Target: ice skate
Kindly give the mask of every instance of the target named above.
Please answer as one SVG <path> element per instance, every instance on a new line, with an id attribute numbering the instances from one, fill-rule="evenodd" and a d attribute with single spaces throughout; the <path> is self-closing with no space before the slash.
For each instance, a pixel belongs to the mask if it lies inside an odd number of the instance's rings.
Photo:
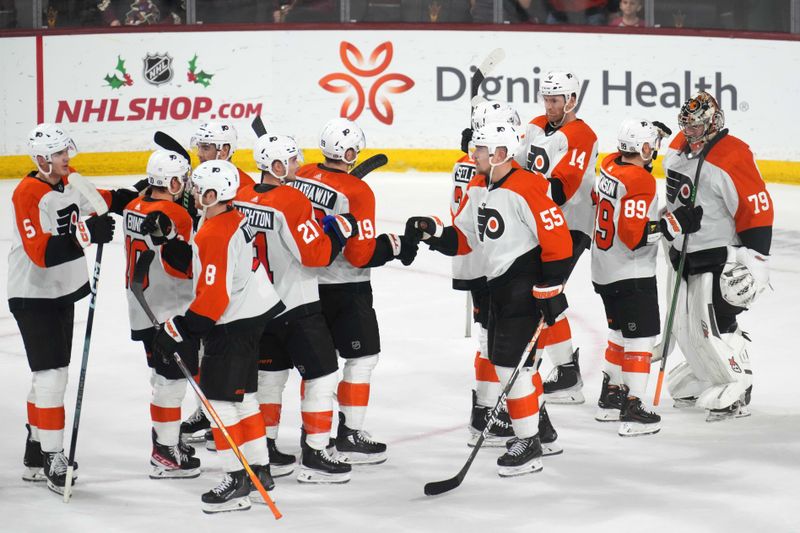
<path id="1" fill-rule="evenodd" d="M 152 468 L 149 478 L 154 479 L 181 478 L 195 478 L 200 476 L 200 460 L 194 457 L 187 455 L 179 445 L 169 446 L 158 443 L 155 429 L 152 432 L 152 440 L 153 446 L 150 461 Z"/>
<path id="2" fill-rule="evenodd" d="M 503 406 L 492 424 L 485 440 L 482 446 L 489 447 L 501 447 L 505 445 L 508 440 L 514 436 L 513 428 L 511 426 L 511 421 L 506 408 Z M 472 394 L 473 400 L 472 411 L 470 419 L 469 430 L 470 434 L 468 442 L 468 447 L 474 447 L 486 426 L 486 420 L 492 408 L 477 405 L 477 400 L 476 393 L 473 389 Z"/>
<path id="3" fill-rule="evenodd" d="M 42 452 L 43 464 L 43 471 L 47 479 L 48 488 L 54 492 L 63 495 L 66 477 L 67 467 L 67 459 L 62 451 L 56 452 Z M 77 463 L 75 463 L 73 469 L 72 483 L 74 484 L 77 480 Z"/>
<path id="4" fill-rule="evenodd" d="M 43 458 L 40 443 L 32 439 L 30 425 L 26 424 L 27 435 L 26 444 L 23 462 L 25 468 L 22 475 L 23 480 L 31 482 L 44 482 L 47 478 L 43 471 Z"/>
<path id="5" fill-rule="evenodd" d="M 545 404 L 542 404 L 539 413 L 538 433 L 543 456 L 551 456 L 563 453 L 563 448 L 556 442 L 558 435 L 550 420 Z"/>
<path id="6" fill-rule="evenodd" d="M 271 439 L 267 437 L 267 444 L 271 476 L 275 478 L 281 477 L 289 475 L 294 471 L 296 463 L 296 457 L 293 455 L 284 453 L 278 450 L 275 439 Z"/>
<path id="7" fill-rule="evenodd" d="M 216 453 L 217 449 L 215 441 L 213 435 L 213 431 L 209 428 L 205 433 L 204 437 L 206 450 L 212 452 Z"/>
<path id="8" fill-rule="evenodd" d="M 245 470 L 243 469 L 238 471 L 225 473 L 224 477 L 218 485 L 209 491 L 203 494 L 201 498 L 203 512 L 209 514 L 223 512 L 248 510 L 251 506 L 249 495 L 251 488 L 251 483 Z"/>
<path id="9" fill-rule="evenodd" d="M 748 406 L 741 401 L 738 400 L 730 406 L 726 408 L 716 409 L 709 410 L 707 415 L 706 422 L 718 422 L 738 418 L 750 417 L 751 413 Z"/>
<path id="10" fill-rule="evenodd" d="M 572 356 L 571 362 L 554 367 L 551 371 L 543 385 L 546 400 L 554 404 L 583 404 L 585 400 L 582 390 L 583 384 L 578 361 L 579 357 L 579 351 L 577 348 Z"/>
<path id="11" fill-rule="evenodd" d="M 333 457 L 329 453 L 327 449 L 319 450 L 315 450 L 307 445 L 304 430 L 301 437 L 301 451 L 300 470 L 297 477 L 298 482 L 305 483 L 324 483 L 337 484 L 346 483 L 350 481 L 352 466 Z"/>
<path id="12" fill-rule="evenodd" d="M 536 435 L 528 438 L 517 438 L 514 443 L 506 453 L 497 459 L 499 477 L 510 477 L 528 474 L 538 472 L 542 470 L 542 450 L 539 437 L 540 436 Z"/>
<path id="13" fill-rule="evenodd" d="M 595 420 L 602 422 L 614 422 L 619 421 L 620 412 L 623 402 L 623 395 L 619 386 L 610 384 L 610 378 L 608 374 L 603 371 L 603 379 L 601 393 L 598 402 L 598 408 L 595 415 Z"/>
<path id="14" fill-rule="evenodd" d="M 351 464 L 379 464 L 387 461 L 386 448 L 386 444 L 374 441 L 368 433 L 362 430 L 356 430 L 348 428 L 345 423 L 345 417 L 343 413 L 339 411 L 339 422 L 338 431 L 336 439 L 336 449 L 342 461 Z"/>
<path id="15" fill-rule="evenodd" d="M 265 490 L 268 492 L 273 491 L 275 484 L 271 471 L 270 465 L 250 465 L 253 472 L 258 478 Z M 256 504 L 266 504 L 257 487 L 248 476 L 247 480 L 250 485 L 250 495 L 251 503 Z"/>
<path id="16" fill-rule="evenodd" d="M 190 443 L 198 443 L 205 442 L 205 434 L 204 430 L 210 429 L 210 423 L 202 410 L 199 406 L 191 416 L 181 423 L 180 430 L 180 437 L 183 442 Z"/>
<path id="17" fill-rule="evenodd" d="M 657 414 L 645 409 L 640 399 L 629 395 L 624 402 L 619 416 L 620 424 L 618 434 L 623 437 L 638 436 L 658 433 L 661 429 L 660 425 L 661 417 Z"/>
<path id="18" fill-rule="evenodd" d="M 694 408 L 697 400 L 697 396 L 691 396 L 689 397 L 677 398 L 673 398 L 673 407 L 679 409 L 685 409 Z"/>

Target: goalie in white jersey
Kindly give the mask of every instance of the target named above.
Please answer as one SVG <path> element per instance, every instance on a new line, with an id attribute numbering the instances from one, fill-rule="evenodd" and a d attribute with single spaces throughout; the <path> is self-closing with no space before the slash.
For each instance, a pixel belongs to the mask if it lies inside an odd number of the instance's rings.
<path id="1" fill-rule="evenodd" d="M 147 164 L 147 181 L 149 185 L 143 197 L 132 200 L 123 211 L 126 260 L 125 282 L 132 339 L 143 343 L 148 365 L 152 370 L 151 376 L 152 394 L 150 409 L 152 424 L 151 478 L 194 478 L 200 475 L 200 460 L 194 457 L 194 449 L 180 441 L 181 406 L 186 390 L 186 380 L 171 357 L 167 359 L 153 355 L 152 343 L 156 330 L 131 291 L 133 274 L 136 262 L 142 252 L 149 249 L 155 251 L 157 260 L 152 262 L 144 286 L 145 296 L 156 318 L 162 322 L 185 310 L 193 298 L 192 280 L 190 275 L 192 218 L 188 211 L 174 201 L 182 195 L 191 168 L 189 162 L 179 154 L 165 150 L 157 150 L 151 154 Z M 198 345 L 187 345 L 181 356 L 192 374 L 196 374 L 198 369 Z"/>
<path id="2" fill-rule="evenodd" d="M 431 248 L 447 255 L 465 254 L 477 248 L 483 253 L 491 306 L 489 317 L 488 350 L 502 387 L 508 382 L 541 318 L 552 325 L 568 306 L 562 288 L 571 264 L 572 241 L 562 213 L 547 195 L 547 183 L 540 175 L 514 167 L 512 160 L 521 136 L 510 123 L 487 123 L 474 134 L 474 158 L 478 172 L 488 176 L 488 187 L 469 189 L 452 226 L 446 227 L 434 217 L 412 217 L 407 222 L 406 235 L 419 230 Z M 539 400 L 543 389 L 537 371 L 529 361 L 509 391 L 507 403 L 516 438 L 506 453 L 497 460 L 499 476 L 515 476 L 541 470 L 543 453 L 539 433 Z"/>
<path id="3" fill-rule="evenodd" d="M 258 384 L 257 395 L 267 435 L 271 472 L 276 477 L 290 474 L 294 470 L 295 457 L 278 451 L 276 444 L 282 404 L 282 393 L 292 367 L 297 368 L 303 379 L 301 410 L 303 426 L 301 469 L 297 481 L 311 483 L 344 483 L 350 479 L 351 466 L 330 455 L 326 448 L 330 438 L 334 398 L 338 381 L 338 363 L 333 340 L 321 311 L 316 267 L 329 266 L 339 254 L 348 239 L 358 233 L 355 218 L 348 214 L 332 216 L 326 222 L 324 231 L 315 219 L 312 204 L 301 191 L 283 182 L 293 180 L 303 158 L 293 138 L 281 135 L 267 134 L 258 139 L 254 148 L 254 157 L 262 175 L 261 183 L 240 188 L 233 204 L 246 216 L 254 234 L 254 261 L 263 265 L 286 307 L 285 311 L 267 325 L 260 341 Z"/>
<path id="4" fill-rule="evenodd" d="M 699 231 L 688 238 L 688 246 L 673 334 L 686 360 L 669 373 L 669 391 L 678 406 L 695 405 L 709 410 L 708 422 L 747 415 L 753 379 L 747 347 L 751 339 L 739 327 L 736 316 L 752 305 L 758 295 L 767 287 L 769 278 L 768 263 L 774 214 L 771 199 L 748 146 L 724 129 L 724 115 L 715 99 L 703 91 L 683 104 L 678 117 L 681 130 L 667 149 L 664 165 L 667 176 L 667 209 L 696 204 L 702 222 Z M 669 252 L 673 267 L 677 268 L 685 238 L 677 231 Z"/>
<path id="5" fill-rule="evenodd" d="M 541 94 L 546 113 L 535 118 L 528 124 L 524 142 L 525 150 L 520 150 L 516 157 L 518 162 L 530 170 L 542 173 L 550 183 L 548 194 L 563 212 L 573 240 L 573 269 L 581 253 L 590 246 L 593 215 L 591 194 L 595 179 L 595 169 L 598 153 L 597 136 L 587 124 L 576 116 L 580 84 L 574 73 L 551 71 L 542 81 Z M 554 368 L 543 385 L 548 400 L 553 403 L 581 403 L 585 401 L 582 391 L 583 384 L 578 361 L 578 350 L 573 351 L 571 327 L 565 314 L 543 332 L 540 345 L 549 356 Z"/>

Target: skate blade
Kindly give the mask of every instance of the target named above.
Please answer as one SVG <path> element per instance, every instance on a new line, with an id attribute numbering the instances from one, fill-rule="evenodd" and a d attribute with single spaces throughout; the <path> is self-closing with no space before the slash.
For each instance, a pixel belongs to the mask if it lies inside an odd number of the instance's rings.
<path id="1" fill-rule="evenodd" d="M 343 452 L 339 451 L 337 457 L 338 460 L 345 463 L 353 465 L 374 465 L 381 464 L 387 461 L 388 457 L 386 453 L 382 452 L 373 454 L 368 454 L 357 452 Z"/>
<path id="2" fill-rule="evenodd" d="M 215 444 L 208 444 L 213 441 L 206 441 L 206 450 L 213 453 L 217 453 L 217 449 Z"/>
<path id="3" fill-rule="evenodd" d="M 594 417 L 596 421 L 601 422 L 619 422 L 620 411 L 619 409 L 607 408 L 598 408 Z"/>
<path id="4" fill-rule="evenodd" d="M 63 486 L 58 486 L 54 484 L 49 480 L 47 480 L 47 485 L 49 489 L 53 492 L 63 496 L 65 490 Z M 74 485 L 76 480 L 73 477 L 73 480 L 72 484 Z"/>
<path id="5" fill-rule="evenodd" d="M 633 422 L 622 422 L 618 431 L 618 435 L 622 437 L 632 437 L 655 434 L 659 432 L 661 428 L 660 423 L 650 424 L 644 424 Z"/>
<path id="6" fill-rule="evenodd" d="M 297 477 L 297 481 L 300 483 L 319 484 L 343 484 L 350 481 L 350 474 L 349 472 L 338 474 L 330 474 L 322 473 L 318 471 L 302 467 Z"/>
<path id="7" fill-rule="evenodd" d="M 192 469 L 169 469 L 154 465 L 149 475 L 150 479 L 191 479 L 199 477 L 201 474 L 200 468 Z"/>
<path id="8" fill-rule="evenodd" d="M 252 505 L 268 505 L 264 500 L 257 489 L 253 488 L 250 494 L 250 500 Z M 273 503 L 273 504 L 277 504 L 277 500 L 274 494 L 274 490 L 267 490 L 269 496 Z"/>
<path id="9" fill-rule="evenodd" d="M 213 514 L 223 512 L 245 511 L 250 509 L 251 503 L 249 496 L 245 496 L 240 498 L 236 498 L 220 504 L 216 504 L 202 503 L 202 511 L 207 514 Z"/>
<path id="10" fill-rule="evenodd" d="M 482 445 L 484 447 L 491 448 L 495 448 L 506 447 L 506 443 L 511 437 L 507 437 L 493 436 L 489 435 L 484 441 Z M 470 438 L 468 440 L 467 445 L 471 448 L 475 447 L 480 436 L 480 433 L 476 434 L 470 434 Z"/>
<path id="11" fill-rule="evenodd" d="M 585 398 L 581 390 L 566 390 L 549 393 L 544 393 L 544 399 L 551 404 L 572 404 L 576 405 L 585 403 Z"/>
<path id="12" fill-rule="evenodd" d="M 293 463 L 285 465 L 277 465 L 273 463 L 270 463 L 270 472 L 273 478 L 285 477 L 293 473 L 295 469 L 296 463 Z"/>
<path id="13" fill-rule="evenodd" d="M 22 475 L 22 480 L 29 482 L 43 482 L 47 480 L 42 468 L 38 467 L 26 467 Z"/>
<path id="14" fill-rule="evenodd" d="M 207 442 L 206 441 L 204 433 L 194 435 L 196 434 L 181 434 L 180 438 L 181 438 L 182 442 L 190 444 L 195 444 Z"/>
<path id="15" fill-rule="evenodd" d="M 563 453 L 564 451 L 562 447 L 554 442 L 552 443 L 541 443 L 542 453 L 543 451 L 543 456 L 550 456 L 559 455 Z"/>
<path id="16" fill-rule="evenodd" d="M 738 411 L 734 413 L 714 413 L 709 411 L 709 412 L 705 421 L 710 423 L 719 422 L 729 420 L 737 418 L 743 418 L 751 416 L 752 413 L 750 411 L 747 407 L 740 407 Z"/>
<path id="17" fill-rule="evenodd" d="M 689 409 L 694 408 L 696 403 L 696 399 L 687 399 L 679 398 L 677 399 L 673 399 L 673 408 L 680 409 Z"/>
<path id="18" fill-rule="evenodd" d="M 543 470 L 543 466 L 541 458 L 536 458 L 523 465 L 514 467 L 498 466 L 498 475 L 501 477 L 515 477 L 539 472 Z"/>

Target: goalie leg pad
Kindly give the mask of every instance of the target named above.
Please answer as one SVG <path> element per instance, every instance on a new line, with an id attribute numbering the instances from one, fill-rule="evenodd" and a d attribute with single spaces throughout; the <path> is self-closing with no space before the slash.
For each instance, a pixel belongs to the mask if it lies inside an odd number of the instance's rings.
<path id="1" fill-rule="evenodd" d="M 725 369 L 730 381 L 722 384 L 716 384 L 700 395 L 697 401 L 697 406 L 708 409 L 721 409 L 726 408 L 741 400 L 744 405 L 743 398 L 748 388 L 752 386 L 752 373 L 749 356 L 747 349 L 748 340 L 738 328 L 734 333 L 723 334 L 720 338 L 726 349 L 726 353 L 722 354 Z"/>
<path id="2" fill-rule="evenodd" d="M 688 398 L 696 398 L 711 386 L 709 382 L 701 380 L 693 373 L 690 365 L 685 360 L 668 372 L 668 389 L 671 397 L 676 400 L 675 407 L 687 407 L 695 404 L 678 400 Z"/>

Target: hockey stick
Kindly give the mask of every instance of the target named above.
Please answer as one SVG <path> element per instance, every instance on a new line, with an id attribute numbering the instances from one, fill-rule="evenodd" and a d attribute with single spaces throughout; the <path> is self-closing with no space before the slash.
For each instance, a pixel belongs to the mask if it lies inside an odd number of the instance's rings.
<path id="1" fill-rule="evenodd" d="M 163 149 L 175 152 L 185 158 L 191 170 L 191 158 L 189 153 L 179 142 L 169 135 L 161 131 L 156 131 L 154 135 L 154 142 Z M 185 187 L 181 199 L 181 205 L 189 211 L 194 219 L 191 209 L 194 205 L 192 196 L 187 187 Z"/>
<path id="2" fill-rule="evenodd" d="M 375 170 L 384 166 L 388 163 L 388 157 L 384 154 L 376 154 L 367 159 L 352 169 L 350 174 L 362 180 L 368 174 Z"/>
<path id="3" fill-rule="evenodd" d="M 466 462 L 456 476 L 445 480 L 427 483 L 424 487 L 424 493 L 429 496 L 438 495 L 456 488 L 462 483 L 470 467 L 487 436 L 506 398 L 528 359 L 544 327 L 544 318 L 542 318 L 527 345 L 518 363 L 501 393 L 496 404 L 487 417 L 486 424 Z M 538 363 L 535 356 L 533 366 L 535 369 Z"/>
<path id="4" fill-rule="evenodd" d="M 266 128 L 259 114 L 252 120 L 251 127 L 255 133 L 259 138 L 267 133 Z"/>
<path id="5" fill-rule="evenodd" d="M 481 86 L 485 79 L 494 69 L 505 57 L 505 51 L 501 48 L 492 50 L 473 74 L 471 78 L 471 86 L 470 97 L 471 109 L 475 104 L 475 99 L 479 92 Z"/>
<path id="6" fill-rule="evenodd" d="M 653 406 L 659 406 L 667 358 L 669 351 L 669 343 L 671 338 L 679 291 L 688 250 L 688 245 L 689 235 L 684 235 L 677 271 L 672 293 L 672 298 L 665 328 L 660 366 L 654 395 Z M 692 191 L 689 198 L 689 207 L 694 208 L 697 193 L 697 189 L 699 182 L 700 172 L 707 154 L 717 141 L 727 134 L 727 130 L 723 130 L 720 134 L 705 145 L 698 156 L 699 157 L 692 187 Z M 667 259 L 669 262 L 669 255 L 667 252 Z"/>
<path id="7" fill-rule="evenodd" d="M 69 455 L 67 465 L 63 497 L 64 504 L 70 502 L 73 480 L 76 449 L 88 361 L 97 294 L 103 250 L 103 244 L 98 244 L 96 252 L 91 290 L 80 373 L 72 429 Z M 108 207 L 102 197 L 91 183 L 78 173 L 71 173 L 68 178 L 69 184 L 75 187 L 90 203 L 98 216 L 107 213 Z"/>
<path id="8" fill-rule="evenodd" d="M 173 357 L 180 370 L 191 386 L 214 421 L 253 483 L 272 512 L 276 520 L 280 519 L 282 515 L 230 435 L 226 427 L 222 422 L 217 413 L 195 380 L 178 353 L 174 352 Z M 161 326 L 148 304 L 144 295 L 144 281 L 147 275 L 151 263 L 155 257 L 155 252 L 148 249 L 141 253 L 134 267 L 133 279 L 131 285 L 131 290 L 134 296 L 155 328 L 159 330 Z"/>

